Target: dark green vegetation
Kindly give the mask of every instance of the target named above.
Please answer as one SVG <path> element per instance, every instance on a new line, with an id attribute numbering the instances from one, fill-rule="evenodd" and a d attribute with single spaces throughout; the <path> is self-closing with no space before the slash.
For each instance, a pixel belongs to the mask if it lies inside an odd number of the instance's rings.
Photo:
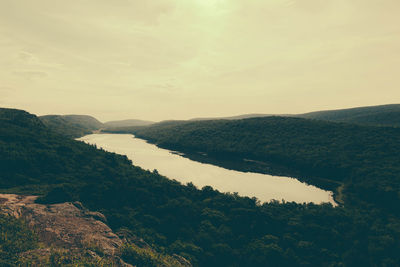
<path id="1" fill-rule="evenodd" d="M 42 122 L 50 129 L 55 132 L 65 136 L 75 138 L 88 134 L 92 133 L 94 131 L 104 127 L 103 124 L 93 117 L 85 115 L 47 115 L 39 117 Z"/>
<path id="2" fill-rule="evenodd" d="M 141 248 L 137 246 L 129 244 L 126 244 L 120 248 L 119 252 L 120 256 L 124 261 L 135 265 L 136 266 L 150 267 L 154 266 L 171 267 L 177 267 L 184 266 L 180 261 L 173 257 L 167 255 L 163 255 L 149 248 Z"/>
<path id="3" fill-rule="evenodd" d="M 334 209 L 331 205 L 298 204 L 273 202 L 261 204 L 255 199 L 240 197 L 234 194 L 222 194 L 207 186 L 200 190 L 191 185 L 184 186 L 159 175 L 155 172 L 149 172 L 133 166 L 125 156 L 109 153 L 51 132 L 34 116 L 22 111 L 1 109 L 0 115 L 0 187 L 6 192 L 42 194 L 41 201 L 49 203 L 78 200 L 92 210 L 99 210 L 107 216 L 110 226 L 115 230 L 126 228 L 155 246 L 161 252 L 180 254 L 199 266 L 394 266 L 400 263 L 400 221 L 397 215 L 375 205 L 373 199 L 360 198 L 358 202 L 367 203 L 368 209 L 355 203 Z M 230 145 L 229 132 L 214 132 L 218 124 L 226 125 L 227 121 L 194 123 L 192 127 L 203 125 L 204 130 L 196 129 L 208 137 L 197 142 L 205 142 L 226 133 L 225 139 L 218 139 L 225 148 L 246 147 L 239 139 Z M 291 152 L 299 150 L 296 155 L 305 155 L 307 160 L 313 159 L 313 153 L 288 145 Z M 294 128 L 306 143 L 311 141 L 302 131 L 312 132 L 311 128 Z M 133 258 L 142 253 L 128 248 L 123 257 Z M 252 146 L 251 157 L 259 155 L 261 143 Z M 395 130 L 383 128 L 378 135 L 391 136 Z M 384 181 L 392 191 L 397 189 L 387 175 Z M 390 165 L 394 162 L 389 157 L 391 148 L 387 147 L 388 151 L 385 157 Z M 325 140 L 321 145 L 320 150 L 329 145 L 333 140 Z M 342 180 L 347 183 L 346 192 L 352 192 L 350 181 Z M 324 165 L 322 159 L 316 166 L 322 171 Z M 166 137 L 171 129 L 159 132 Z M 303 166 L 304 161 L 298 160 L 295 166 Z M 304 120 L 287 118 L 293 122 L 300 122 Z M 213 124 L 209 133 L 205 126 Z M 352 199 L 360 195 L 353 192 Z M 240 132 L 241 128 L 229 128 Z M 388 165 L 388 173 L 394 170 Z M 332 130 L 332 124 L 325 124 Z M 338 176 L 332 175 L 331 180 Z M 188 127 L 184 124 L 178 127 Z M 256 128 L 251 131 L 257 133 Z"/>
<path id="4" fill-rule="evenodd" d="M 18 260 L 16 256 L 20 253 L 24 252 L 28 250 L 34 249 L 38 247 L 37 237 L 35 235 L 27 226 L 24 222 L 13 217 L 6 215 L 0 213 L 0 266 L 14 266 L 14 263 Z"/>
<path id="5" fill-rule="evenodd" d="M 213 118 L 212 117 L 206 118 L 194 118 L 189 121 L 217 120 L 223 119 L 226 120 L 235 120 L 251 118 L 275 116 L 286 117 L 295 117 L 336 122 L 343 122 L 362 125 L 373 126 L 385 126 L 400 127 L 400 104 L 387 104 L 389 105 L 370 106 L 344 109 L 319 111 L 301 114 L 245 114 L 236 116 Z M 116 126 L 119 127 L 125 127 L 129 125 Z"/>
<path id="6" fill-rule="evenodd" d="M 208 117 L 194 118 L 189 120 L 192 121 L 196 121 L 213 120 L 221 119 L 230 120 L 235 120 L 251 118 L 262 117 L 273 116 L 273 114 L 267 114 L 254 113 L 250 114 L 246 114 L 233 116 L 225 117 Z"/>
<path id="7" fill-rule="evenodd" d="M 381 126 L 391 126 L 400 127 L 400 104 L 392 104 L 388 105 L 372 106 L 346 109 L 334 110 L 321 111 L 302 114 L 297 116 L 300 117 L 310 119 L 324 120 L 328 121 L 341 122 L 354 123 L 362 125 Z"/>
<path id="8" fill-rule="evenodd" d="M 181 120 L 166 120 L 160 122 L 145 126 L 146 125 L 136 126 L 130 126 L 112 127 L 108 127 L 101 130 L 101 132 L 112 133 L 125 133 L 130 134 L 140 129 L 144 129 L 151 126 L 159 127 L 162 126 L 162 127 L 169 126 L 174 126 L 187 123 L 189 121 Z"/>
<path id="9" fill-rule="evenodd" d="M 250 119 L 229 121 L 225 120 L 208 121 L 155 125 L 133 131 L 138 137 L 142 137 L 163 147 L 191 154 L 198 152 L 206 152 L 209 158 L 214 158 L 217 164 L 219 159 L 230 159 L 239 163 L 242 159 L 251 160 L 248 164 L 252 164 L 252 170 L 271 173 L 296 176 L 309 183 L 318 185 L 327 189 L 334 190 L 340 185 L 344 185 L 348 204 L 360 205 L 360 201 L 400 214 L 400 159 L 399 155 L 400 147 L 400 128 L 363 126 L 283 117 L 264 117 Z M 239 168 L 246 168 L 245 164 L 242 160 L 243 164 L 235 164 Z M 253 162 L 263 163 L 257 165 Z"/>
<path id="10" fill-rule="evenodd" d="M 90 246 L 77 249 L 53 248 L 42 248 L 31 250 L 23 250 L 19 257 L 15 257 L 16 253 L 11 253 L 9 258 L 0 261 L 1 266 L 52 266 L 75 267 L 100 267 L 121 266 L 121 262 L 120 259 L 123 258 L 125 263 L 133 264 L 133 266 L 148 267 L 156 266 L 171 267 L 179 267 L 184 266 L 174 258 L 170 256 L 160 254 L 150 249 L 140 248 L 134 245 L 126 244 L 116 251 L 115 255 L 111 256 L 102 255 L 100 250 Z M 90 252 L 97 251 L 97 257 L 92 257 Z M 26 239 L 25 235 L 19 240 L 24 241 L 35 242 Z M 19 241 L 15 239 L 16 245 L 19 245 Z M 26 233 L 20 232 L 21 235 Z M 36 247 L 32 248 L 36 248 L 38 244 L 35 243 Z M 24 248 L 28 246 L 25 244 Z"/>

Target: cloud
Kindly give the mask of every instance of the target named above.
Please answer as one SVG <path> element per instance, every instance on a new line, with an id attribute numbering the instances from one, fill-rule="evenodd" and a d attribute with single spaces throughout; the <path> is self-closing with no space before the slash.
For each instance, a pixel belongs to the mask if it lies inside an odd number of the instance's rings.
<path id="1" fill-rule="evenodd" d="M 24 78 L 29 80 L 41 78 L 44 78 L 48 76 L 48 73 L 41 71 L 13 71 L 13 74 Z"/>
<path id="2" fill-rule="evenodd" d="M 11 87 L 5 86 L 0 86 L 0 92 L 3 94 L 5 94 L 12 91 L 13 89 Z"/>
<path id="3" fill-rule="evenodd" d="M 6 86 L 0 86 L 0 105 L 1 103 L 3 105 L 7 103 L 7 98 L 8 100 L 9 96 L 13 90 L 13 88 Z"/>
<path id="4" fill-rule="evenodd" d="M 364 105 L 386 102 L 389 97 L 394 102 L 400 102 L 399 80 L 396 73 L 400 66 L 400 56 L 398 48 L 400 44 L 400 2 L 393 0 L 328 0 L 324 1 L 314 0 L 190 0 L 87 0 L 77 3 L 49 0 L 1 0 L 0 5 L 0 81 L 16 89 L 9 97 L 11 103 L 30 103 L 31 109 L 45 113 L 45 108 L 49 106 L 49 114 L 67 110 L 71 113 L 95 111 L 101 117 L 100 107 L 112 105 L 109 109 L 127 117 L 129 111 L 132 116 L 158 120 L 167 119 L 167 115 L 179 117 L 196 117 L 218 114 L 220 109 L 237 114 L 254 112 L 277 113 L 305 112 L 321 105 L 327 108 L 335 108 L 345 101 L 341 95 L 347 89 L 346 102 L 355 101 L 354 105 Z M 296 102 L 296 97 L 306 93 L 311 96 L 300 104 Z M 330 95 L 328 100 L 322 95 Z"/>
<path id="5" fill-rule="evenodd" d="M 19 59 L 24 62 L 33 62 L 37 61 L 37 60 L 34 55 L 28 52 L 24 51 L 20 51 L 18 55 Z"/>

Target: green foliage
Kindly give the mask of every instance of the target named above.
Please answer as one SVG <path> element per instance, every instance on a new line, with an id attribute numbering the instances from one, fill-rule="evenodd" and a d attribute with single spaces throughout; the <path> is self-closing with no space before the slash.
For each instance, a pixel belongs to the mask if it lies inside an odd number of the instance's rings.
<path id="1" fill-rule="evenodd" d="M 155 172 L 145 171 L 135 166 L 124 156 L 106 152 L 80 142 L 69 139 L 51 132 L 35 117 L 21 111 L 0 110 L 0 187 L 9 192 L 19 192 L 43 194 L 41 201 L 53 203 L 68 200 L 78 200 L 91 210 L 98 210 L 105 214 L 111 227 L 115 230 L 126 227 L 134 234 L 143 238 L 157 249 L 158 253 L 177 254 L 189 259 L 195 266 L 353 266 L 357 263 L 367 266 L 381 266 L 400 262 L 400 244 L 395 240 L 400 240 L 400 219 L 375 205 L 366 207 L 355 204 L 334 208 L 330 205 L 321 205 L 271 202 L 260 205 L 255 198 L 240 197 L 236 194 L 223 194 L 209 187 L 198 189 L 192 184 L 185 186 L 161 176 Z M 263 156 L 267 144 L 276 157 L 276 163 L 282 157 L 304 167 L 318 155 L 330 156 L 334 163 L 320 159 L 318 168 L 314 166 L 312 170 L 323 170 L 340 162 L 324 149 L 338 150 L 336 144 L 346 151 L 352 150 L 339 143 L 354 139 L 345 136 L 353 132 L 346 126 L 320 123 L 315 133 L 315 124 L 299 123 L 305 120 L 287 119 L 285 129 L 291 129 L 286 135 L 278 123 L 272 125 L 251 119 L 248 130 L 238 122 L 229 125 L 226 121 L 191 124 L 190 132 L 185 124 L 180 128 L 159 130 L 159 136 L 164 136 L 165 140 L 180 140 L 184 145 L 195 136 L 191 149 L 206 148 L 216 153 L 222 147 L 231 154 L 238 148 L 252 156 Z M 361 137 L 383 141 L 366 147 L 385 156 L 386 163 L 380 162 L 375 164 L 387 164 L 388 168 L 379 167 L 383 172 L 392 172 L 390 165 L 397 163 L 390 154 L 397 148 L 392 135 L 395 130 L 383 128 L 379 131 L 374 128 L 371 137 L 363 131 Z M 267 128 L 278 131 L 274 140 L 287 140 L 286 152 L 293 152 L 296 157 L 277 152 L 285 147 L 262 138 L 258 139 Z M 347 183 L 347 192 L 353 192 L 354 198 L 359 196 L 348 179 L 353 179 L 356 186 L 360 178 L 350 176 L 358 169 L 346 162 L 341 162 L 351 170 L 349 176 L 340 176 L 338 181 Z M 153 252 L 127 248 L 123 255 L 127 258 L 143 257 L 144 261 L 154 261 Z M 396 183 L 385 176 L 378 175 L 387 186 L 386 191 L 396 190 Z M 317 138 L 316 133 L 324 136 L 344 131 L 330 147 L 332 140 Z M 378 193 L 382 185 L 371 178 L 365 179 L 376 186 Z M 297 141 L 289 140 L 297 130 L 299 137 Z M 345 153 L 337 156 L 354 161 Z M 305 148 L 298 147 L 300 140 L 304 140 Z M 307 151 L 314 143 L 315 152 Z M 171 130 L 177 136 L 170 139 Z M 213 142 L 220 139 L 221 145 Z M 367 148 L 367 155 L 373 155 Z M 274 133 L 266 133 L 272 138 Z M 384 152 L 381 147 L 388 147 Z M 202 146 L 208 142 L 210 146 Z"/>
<path id="2" fill-rule="evenodd" d="M 74 249 L 66 250 L 68 249 L 57 249 L 51 248 L 49 249 L 41 249 L 30 251 L 21 255 L 16 262 L 16 266 L 52 266 L 56 267 L 60 266 L 67 267 L 103 267 L 120 266 L 118 259 L 116 258 L 109 257 L 91 256 L 86 248 Z"/>
<path id="3" fill-rule="evenodd" d="M 151 249 L 147 248 L 141 248 L 137 246 L 131 244 L 127 244 L 120 248 L 120 254 L 122 259 L 126 262 L 134 265 L 140 267 L 153 267 L 157 266 L 170 267 L 176 267 L 183 266 L 178 260 L 172 257 L 167 255 L 163 255 Z"/>
<path id="4" fill-rule="evenodd" d="M 283 117 L 267 117 L 231 121 L 224 120 L 192 122 L 177 122 L 173 124 L 157 124 L 133 131 L 138 137 L 142 137 L 160 146 L 194 155 L 201 158 L 198 153 L 207 153 L 207 158 L 215 158 L 217 163 L 230 168 L 230 161 L 240 162 L 234 166 L 240 169 L 294 176 L 311 184 L 315 184 L 333 190 L 340 184 L 344 183 L 349 205 L 361 200 L 400 214 L 400 181 L 399 177 L 400 169 L 400 158 L 397 153 L 400 149 L 400 128 L 363 126 Z"/>
<path id="5" fill-rule="evenodd" d="M 38 244 L 36 235 L 31 231 L 23 221 L 10 216 L 6 215 L 0 213 L 0 266 L 14 266 L 15 263 L 18 257 L 18 254 L 31 249 L 37 248 Z"/>

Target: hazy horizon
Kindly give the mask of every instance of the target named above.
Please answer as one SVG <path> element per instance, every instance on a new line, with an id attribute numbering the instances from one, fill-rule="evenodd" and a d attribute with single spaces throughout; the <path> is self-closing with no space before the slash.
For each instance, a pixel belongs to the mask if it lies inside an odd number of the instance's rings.
<path id="1" fill-rule="evenodd" d="M 254 113 L 277 114 L 294 114 L 323 110 L 400 103 L 400 83 L 398 72 L 400 66 L 400 2 L 393 0 L 346 1 L 292 0 L 251 1 L 237 0 L 155 0 L 149 1 L 127 0 L 88 0 L 75 5 L 62 1 L 41 0 L 37 1 L 21 1 L 3 0 L 0 4 L 0 107 L 20 108 L 39 115 L 58 114 L 85 114 L 93 116 L 102 121 L 133 119 L 158 121 L 172 119 L 188 119 L 202 117 L 220 117 Z"/>

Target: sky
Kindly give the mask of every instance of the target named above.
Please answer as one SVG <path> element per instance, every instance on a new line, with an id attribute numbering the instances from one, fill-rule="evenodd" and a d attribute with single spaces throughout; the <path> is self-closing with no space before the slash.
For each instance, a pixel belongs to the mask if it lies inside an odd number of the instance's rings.
<path id="1" fill-rule="evenodd" d="M 400 103 L 400 1 L 396 0 L 111 0 L 89 0 L 73 1 L 51 0 L 0 0 L 0 106 L 24 109 L 35 114 L 89 114 L 103 121 L 122 119 L 142 119 L 158 121 L 168 119 L 187 119 L 195 117 L 214 117 L 253 113 L 281 114 L 300 113 L 319 110 L 394 103 Z"/>

